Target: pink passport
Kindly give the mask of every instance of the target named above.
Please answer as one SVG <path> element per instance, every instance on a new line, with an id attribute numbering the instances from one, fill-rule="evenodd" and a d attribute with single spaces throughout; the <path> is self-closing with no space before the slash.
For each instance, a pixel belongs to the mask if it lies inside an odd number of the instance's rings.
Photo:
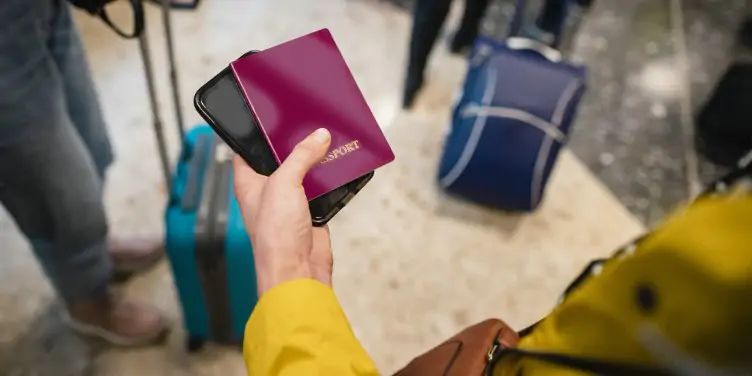
<path id="1" fill-rule="evenodd" d="M 284 161 L 292 151 L 296 144 L 318 128 L 327 128 L 332 136 L 331 147 L 326 157 L 308 173 L 303 183 L 307 198 L 311 200 L 335 189 L 392 161 L 394 155 L 354 79 L 329 30 L 323 29 L 240 59 L 230 64 L 234 75 L 250 107 L 278 162 Z"/>

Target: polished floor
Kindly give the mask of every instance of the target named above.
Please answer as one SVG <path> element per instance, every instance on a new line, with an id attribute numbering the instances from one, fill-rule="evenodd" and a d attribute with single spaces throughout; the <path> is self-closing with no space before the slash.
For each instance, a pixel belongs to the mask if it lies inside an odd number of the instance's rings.
<path id="1" fill-rule="evenodd" d="M 631 211 L 647 224 L 653 225 L 678 204 L 696 195 L 703 186 L 724 172 L 705 161 L 694 149 L 694 118 L 729 63 L 745 54 L 735 46 L 736 27 L 752 8 L 752 3 L 745 0 L 712 1 L 708 0 L 646 0 L 641 1 L 597 1 L 574 46 L 574 58 L 587 62 L 590 69 L 590 92 L 582 107 L 571 146 L 576 155 L 598 175 Z"/>
<path id="2" fill-rule="evenodd" d="M 591 91 L 582 109 L 571 151 L 562 153 L 542 208 L 533 215 L 515 216 L 479 208 L 443 195 L 434 184 L 436 161 L 447 126 L 448 107 L 465 70 L 461 57 L 449 56 L 441 44 L 429 66 L 429 80 L 413 111 L 404 113 L 398 106 L 410 19 L 408 12 L 383 0 L 205 0 L 196 12 L 175 12 L 174 21 L 183 107 L 189 124 L 200 122 L 190 103 L 194 90 L 230 61 L 249 49 L 261 49 L 326 26 L 330 28 L 397 156 L 396 162 L 378 172 L 375 178 L 331 224 L 335 249 L 335 288 L 356 333 L 385 375 L 391 373 L 417 352 L 426 349 L 464 325 L 489 316 L 502 317 L 518 328 L 532 322 L 551 308 L 562 289 L 590 258 L 603 256 L 641 231 L 671 206 L 685 199 L 693 180 L 685 178 L 686 144 L 675 145 L 686 125 L 686 86 L 670 82 L 658 87 L 654 99 L 640 91 L 641 82 L 672 80 L 675 55 L 661 35 L 683 35 L 687 46 L 697 50 L 702 30 L 712 34 L 724 27 L 735 13 L 724 9 L 713 23 L 703 23 L 705 9 L 678 5 L 685 18 L 683 29 L 673 30 L 664 9 L 671 0 L 600 1 L 583 26 L 573 55 L 589 64 L 592 74 Z M 59 307 L 11 219 L 0 212 L 0 375 L 244 375 L 243 365 L 236 349 L 212 348 L 196 356 L 185 353 L 173 283 L 166 264 L 130 283 L 125 293 L 160 306 L 177 323 L 167 346 L 133 351 L 104 349 L 79 339 L 59 323 Z M 158 162 L 137 44 L 116 38 L 97 22 L 81 14 L 80 21 L 118 157 L 109 175 L 106 197 L 113 230 L 122 233 L 161 233 L 165 191 Z M 163 52 L 157 52 L 161 112 L 173 124 Z M 163 45 L 157 9 L 149 9 L 148 25 L 153 48 L 161 50 Z M 707 81 L 711 82 L 724 63 L 707 60 Z M 172 155 L 177 153 L 177 134 L 168 128 Z"/>

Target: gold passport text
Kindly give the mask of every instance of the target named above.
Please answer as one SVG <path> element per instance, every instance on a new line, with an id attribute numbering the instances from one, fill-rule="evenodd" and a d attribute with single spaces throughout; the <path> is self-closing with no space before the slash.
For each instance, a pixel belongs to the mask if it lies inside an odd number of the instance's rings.
<path id="1" fill-rule="evenodd" d="M 333 161 L 339 158 L 343 157 L 360 149 L 360 144 L 359 140 L 354 140 L 339 147 L 332 149 L 319 164 L 325 164 Z"/>

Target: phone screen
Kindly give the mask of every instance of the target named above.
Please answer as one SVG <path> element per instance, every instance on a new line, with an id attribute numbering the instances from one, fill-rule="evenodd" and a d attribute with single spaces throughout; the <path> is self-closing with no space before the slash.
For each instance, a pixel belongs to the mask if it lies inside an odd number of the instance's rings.
<path id="1" fill-rule="evenodd" d="M 270 175 L 277 169 L 278 165 L 271 149 L 268 145 L 243 97 L 230 69 L 226 68 L 211 80 L 196 93 L 195 104 L 199 112 L 229 146 L 245 160 L 258 173 L 266 176 Z M 373 176 L 372 172 L 309 202 L 309 206 L 314 224 L 323 225 L 337 213 Z"/>
<path id="2" fill-rule="evenodd" d="M 209 83 L 201 98 L 207 112 L 211 115 L 215 126 L 221 128 L 223 139 L 228 138 L 234 141 L 240 149 L 241 156 L 248 161 L 252 161 L 251 166 L 257 173 L 268 176 L 272 174 L 278 166 L 274 156 L 244 99 L 240 90 L 234 80 L 232 73 L 229 69 L 225 69 L 221 74 Z"/>

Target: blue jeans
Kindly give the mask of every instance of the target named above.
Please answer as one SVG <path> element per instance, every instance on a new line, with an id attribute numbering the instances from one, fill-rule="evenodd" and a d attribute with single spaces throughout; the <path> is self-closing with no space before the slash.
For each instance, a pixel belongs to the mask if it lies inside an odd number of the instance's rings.
<path id="1" fill-rule="evenodd" d="M 112 261 L 107 251 L 106 241 L 108 229 L 102 197 L 105 172 L 113 157 L 105 125 L 81 42 L 66 0 L 1 0 L 0 5 L 0 200 L 29 241 L 43 269 L 60 295 L 67 301 L 94 300 L 104 295 L 113 272 Z"/>

